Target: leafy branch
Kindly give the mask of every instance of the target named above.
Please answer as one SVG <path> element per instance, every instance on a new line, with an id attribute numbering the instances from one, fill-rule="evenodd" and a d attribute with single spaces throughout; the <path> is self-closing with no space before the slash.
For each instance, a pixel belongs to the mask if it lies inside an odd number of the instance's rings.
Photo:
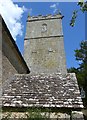
<path id="1" fill-rule="evenodd" d="M 73 27 L 74 27 L 76 20 L 78 12 L 81 11 L 84 13 L 85 12 L 87 12 L 87 1 L 85 2 L 78 2 L 78 4 L 76 5 L 80 6 L 80 10 L 74 10 L 72 16 L 71 20 L 70 21 L 70 26 Z"/>

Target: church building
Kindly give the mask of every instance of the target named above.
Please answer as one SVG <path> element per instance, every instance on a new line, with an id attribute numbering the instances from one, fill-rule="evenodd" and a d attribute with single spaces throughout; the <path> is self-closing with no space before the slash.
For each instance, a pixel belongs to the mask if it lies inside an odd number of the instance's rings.
<path id="1" fill-rule="evenodd" d="M 13 110 L 16 108 L 20 108 L 21 110 L 25 108 L 31 108 L 31 107 L 44 109 L 45 108 L 51 109 L 54 110 L 56 109 L 58 111 L 58 115 L 60 113 L 64 115 L 63 119 L 70 120 L 76 119 L 79 118 L 82 120 L 84 120 L 83 115 L 81 111 L 82 108 L 83 110 L 83 103 L 81 98 L 79 89 L 75 73 L 68 73 L 67 70 L 66 65 L 66 61 L 64 47 L 64 37 L 62 27 L 62 21 L 63 17 L 61 14 L 51 15 L 44 16 L 40 15 L 36 16 L 28 16 L 26 26 L 26 33 L 24 41 L 24 56 L 22 56 L 19 50 L 8 29 L 4 21 L 0 15 L 0 26 L 2 22 L 2 50 L 0 50 L 2 54 L 2 99 L 1 97 L 2 103 L 2 108 L 12 108 Z M 57 115 L 57 119 L 61 118 Z M 66 117 L 66 113 L 67 115 L 69 117 Z M 69 111 L 69 114 L 66 112 Z"/>

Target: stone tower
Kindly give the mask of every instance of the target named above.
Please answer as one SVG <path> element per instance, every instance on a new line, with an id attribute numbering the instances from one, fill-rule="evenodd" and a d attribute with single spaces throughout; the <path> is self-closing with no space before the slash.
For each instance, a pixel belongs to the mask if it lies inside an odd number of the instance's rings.
<path id="1" fill-rule="evenodd" d="M 67 72 L 66 67 L 66 63 L 64 49 L 63 35 L 62 28 L 62 20 L 63 16 L 59 14 L 55 15 L 51 15 L 43 16 L 39 15 L 36 17 L 32 17 L 28 16 L 26 30 L 26 34 L 24 44 L 24 57 L 27 64 L 32 74 L 33 73 L 52 73 L 59 72 L 63 74 L 66 74 Z"/>
<path id="2" fill-rule="evenodd" d="M 61 30 L 61 20 L 62 16 L 58 15 L 54 16 L 48 16 L 44 17 L 40 16 L 32 18 L 32 17 L 28 18 L 27 25 L 27 31 L 25 43 L 25 58 L 28 63 L 29 67 L 31 67 L 31 73 L 34 72 L 34 74 L 26 74 L 30 72 L 29 71 L 28 67 L 25 62 L 18 49 L 4 21 L 2 19 L 2 43 L 3 41 L 2 48 L 2 55 L 1 55 L 3 59 L 2 66 L 4 69 L 3 75 L 7 74 L 6 71 L 8 70 L 9 75 L 5 77 L 5 81 L 7 82 L 1 86 L 2 90 L 2 93 L 0 97 L 1 107 L 6 111 L 2 112 L 3 119 L 9 118 L 8 114 L 11 114 L 10 119 L 15 120 L 15 118 L 22 119 L 27 119 L 28 114 L 30 116 L 29 112 L 25 111 L 27 112 L 27 116 L 24 114 L 23 109 L 27 110 L 27 109 L 31 110 L 38 115 L 40 115 L 39 118 L 45 118 L 59 120 L 84 120 L 82 111 L 83 106 L 76 77 L 74 73 L 68 73 L 65 75 L 59 74 L 61 73 L 55 73 L 59 71 L 64 74 L 66 73 L 65 60 L 63 42 L 63 38 Z M 35 109 L 39 110 L 40 108 L 39 114 L 35 110 Z M 36 119 L 35 116 L 31 116 L 31 118 Z M 35 74 L 36 71 L 41 73 Z M 42 114 L 43 109 L 45 114 Z M 47 72 L 47 74 L 44 74 L 43 72 Z M 20 116 L 20 111 L 22 111 L 21 115 Z M 17 113 L 15 110 L 17 107 Z"/>

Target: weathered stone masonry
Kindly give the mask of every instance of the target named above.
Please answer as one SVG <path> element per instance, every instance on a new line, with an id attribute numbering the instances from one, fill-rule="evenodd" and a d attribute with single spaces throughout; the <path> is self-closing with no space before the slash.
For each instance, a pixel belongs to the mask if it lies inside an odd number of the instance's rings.
<path id="1" fill-rule="evenodd" d="M 25 39 L 24 44 L 25 49 L 24 54 L 24 60 L 23 58 L 20 54 L 20 53 L 10 34 L 7 33 L 8 29 L 4 25 L 3 35 L 4 33 L 3 40 L 3 45 L 2 45 L 3 48 L 2 53 L 3 51 L 3 67 L 4 65 L 3 71 L 8 75 L 6 72 L 8 70 L 9 75 L 13 75 L 12 77 L 8 76 L 8 80 L 9 81 L 7 81 L 7 75 L 6 78 L 6 82 L 10 81 L 3 89 L 2 103 L 3 107 L 24 108 L 38 107 L 41 108 L 56 108 L 61 110 L 66 109 L 66 111 L 62 112 L 63 113 L 59 112 L 54 116 L 58 116 L 56 118 L 61 119 L 72 120 L 76 119 L 77 120 L 83 120 L 83 115 L 81 111 L 79 111 L 83 108 L 83 104 L 81 98 L 77 81 L 76 77 L 74 73 L 67 73 L 65 55 L 64 50 L 64 46 L 62 28 L 61 21 L 62 17 L 63 16 L 58 14 L 53 16 L 51 15 L 46 16 L 28 17 L 27 22 L 27 27 Z M 49 118 L 55 118 L 52 113 Z M 70 114 L 66 114 L 68 110 L 70 110 Z M 27 74 L 29 71 L 30 68 L 30 74 Z M 4 46 L 6 46 L 8 47 L 3 47 Z"/>
<path id="2" fill-rule="evenodd" d="M 19 50 L 9 31 L 5 23 L 4 22 L 4 21 L 1 17 L 2 21 L 2 41 L 1 39 L 2 43 L 2 51 L 1 49 L 2 53 L 2 80 L 3 78 L 2 83 L 3 83 L 7 81 L 7 78 L 8 80 L 10 76 L 11 78 L 14 74 L 19 73 L 21 74 L 24 73 L 26 74 L 29 73 L 29 70 Z"/>
<path id="3" fill-rule="evenodd" d="M 26 34 L 24 44 L 24 57 L 27 64 L 31 71 L 31 72 L 42 73 L 42 72 L 47 73 L 59 72 L 63 74 L 66 74 L 67 70 L 66 69 L 66 65 L 64 49 L 63 35 L 62 30 L 62 26 L 61 19 L 64 18 L 60 15 L 59 15 L 51 16 L 53 15 L 49 15 L 47 16 L 29 17 L 28 16 L 27 23 Z"/>

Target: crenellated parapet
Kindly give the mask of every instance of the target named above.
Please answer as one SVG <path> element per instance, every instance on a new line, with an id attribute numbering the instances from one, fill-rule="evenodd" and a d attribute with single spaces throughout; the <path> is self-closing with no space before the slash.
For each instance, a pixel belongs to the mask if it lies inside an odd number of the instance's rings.
<path id="1" fill-rule="evenodd" d="M 62 14 L 58 14 L 52 15 L 53 14 L 49 14 L 44 16 L 43 15 L 33 16 L 28 16 L 27 21 L 27 22 L 30 21 L 37 21 L 41 20 L 54 19 L 61 19 L 65 16 L 62 16 Z"/>

